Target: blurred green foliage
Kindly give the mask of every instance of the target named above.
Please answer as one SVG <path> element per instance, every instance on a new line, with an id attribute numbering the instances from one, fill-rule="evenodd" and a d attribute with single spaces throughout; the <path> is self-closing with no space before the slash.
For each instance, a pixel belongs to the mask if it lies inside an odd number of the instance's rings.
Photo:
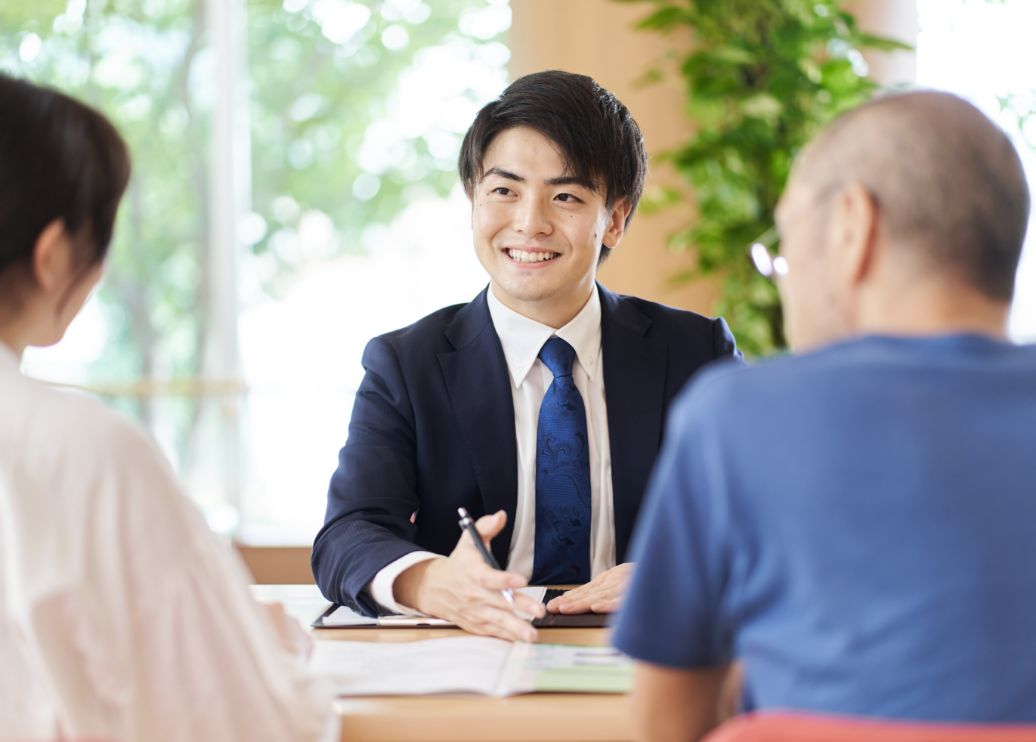
<path id="1" fill-rule="evenodd" d="M 645 73 L 646 83 L 677 73 L 686 85 L 686 114 L 693 123 L 695 133 L 685 144 L 661 155 L 675 166 L 690 188 L 690 195 L 678 188 L 649 193 L 647 209 L 686 208 L 690 226 L 671 236 L 671 247 L 687 252 L 690 267 L 673 279 L 679 281 L 715 274 L 722 278 L 722 297 L 715 311 L 728 319 L 744 351 L 755 356 L 785 347 L 781 310 L 776 287 L 752 268 L 747 251 L 748 244 L 772 228 L 772 216 L 797 151 L 834 115 L 869 98 L 877 86 L 867 78 L 861 49 L 892 50 L 910 48 L 893 40 L 863 33 L 837 0 L 617 0 L 651 4 L 652 10 L 637 26 L 648 33 L 686 32 L 691 42 Z"/>
<path id="2" fill-rule="evenodd" d="M 429 48 L 446 48 L 478 65 L 487 46 L 501 39 L 464 28 L 465 17 L 485 9 L 491 0 L 244 0 L 251 153 L 251 201 L 245 293 L 275 293 L 295 268 L 345 252 L 363 250 L 365 229 L 387 223 L 420 193 L 446 194 L 456 182 L 455 154 L 467 122 L 443 122 L 434 108 L 403 136 L 370 148 L 384 155 L 375 167 L 364 167 L 364 140 L 388 118 L 403 75 L 420 67 Z M 135 161 L 132 180 L 120 213 L 100 299 L 106 316 L 107 344 L 86 383 L 196 377 L 204 373 L 211 298 L 228 287 L 214 285 L 207 267 L 210 254 L 210 128 L 215 92 L 215 62 L 203 0 L 0 0 L 0 69 L 57 88 L 88 101 L 110 116 L 128 141 Z M 328 237 L 316 253 L 297 238 L 307 217 Z M 148 426 L 153 421 L 155 400 L 144 396 L 128 409 Z M 451 86 L 460 97 L 476 101 L 479 96 L 461 79 Z M 193 400 L 185 400 L 180 419 L 197 417 Z M 176 424 L 181 440 L 190 437 L 190 423 Z"/>
<path id="3" fill-rule="evenodd" d="M 44 0 L 31 3 L 0 0 L 0 68 L 85 98 L 111 116 L 129 142 L 134 158 L 134 177 L 121 214 L 103 297 L 112 319 L 113 344 L 104 355 L 104 375 L 109 378 L 194 375 L 205 330 L 204 257 L 208 248 L 208 139 L 213 90 L 210 81 L 213 71 L 203 0 Z M 362 231 L 372 224 L 389 222 L 414 195 L 415 188 L 444 195 L 456 181 L 453 158 L 434 154 L 420 135 L 398 145 L 404 149 L 384 171 L 368 175 L 367 198 L 353 197 L 354 182 L 365 173 L 358 156 L 367 130 L 386 114 L 402 73 L 414 65 L 425 48 L 446 44 L 476 46 L 485 40 L 468 38 L 457 28 L 460 16 L 486 4 L 481 0 L 436 0 L 430 5 L 376 1 L 337 4 L 367 9 L 367 18 L 349 38 L 332 41 L 323 32 L 318 3 L 248 0 L 246 9 L 252 150 L 252 208 L 261 218 L 253 253 L 271 256 L 274 266 L 265 272 L 269 286 L 305 257 L 278 250 L 277 230 L 296 228 L 302 215 L 313 209 L 329 216 L 335 228 L 328 254 L 360 248 Z M 403 45 L 388 49 L 382 38 L 387 28 L 403 29 Z M 42 45 L 33 55 L 31 35 Z M 407 7 L 409 20 L 397 7 Z"/>

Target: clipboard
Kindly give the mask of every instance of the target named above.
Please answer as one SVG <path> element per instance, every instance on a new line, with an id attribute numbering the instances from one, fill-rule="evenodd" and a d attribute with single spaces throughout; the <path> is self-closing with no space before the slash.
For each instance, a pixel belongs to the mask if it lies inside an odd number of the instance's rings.
<path id="1" fill-rule="evenodd" d="M 329 629 L 380 628 L 443 628 L 456 626 L 450 622 L 443 619 L 424 616 L 391 615 L 381 616 L 367 616 L 348 606 L 332 604 L 310 624 L 314 628 Z M 592 628 L 608 626 L 611 614 L 559 614 L 547 613 L 546 615 L 533 621 L 533 626 L 540 628 Z M 544 591 L 541 599 L 544 604 L 565 592 L 567 589 L 538 588 Z"/>
<path id="2" fill-rule="evenodd" d="M 394 628 L 433 628 L 454 627 L 452 623 L 443 619 L 423 616 L 390 615 L 373 617 L 362 614 L 347 606 L 332 604 L 310 624 L 313 628 L 330 629 Z"/>

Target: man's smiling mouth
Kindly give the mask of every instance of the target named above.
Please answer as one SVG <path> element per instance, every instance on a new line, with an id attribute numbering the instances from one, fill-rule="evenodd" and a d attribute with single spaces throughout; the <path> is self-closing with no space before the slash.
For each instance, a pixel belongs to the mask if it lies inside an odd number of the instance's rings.
<path id="1" fill-rule="evenodd" d="M 530 251 L 510 248 L 505 250 L 506 253 L 513 261 L 523 263 L 540 263 L 549 261 L 561 255 L 555 252 L 540 250 Z"/>

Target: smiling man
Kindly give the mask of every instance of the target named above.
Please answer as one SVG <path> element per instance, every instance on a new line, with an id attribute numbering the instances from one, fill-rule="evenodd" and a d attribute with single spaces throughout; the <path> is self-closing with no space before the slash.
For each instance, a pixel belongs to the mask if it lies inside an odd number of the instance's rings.
<path id="1" fill-rule="evenodd" d="M 632 570 L 625 555 L 646 482 L 660 445 L 668 403 L 698 368 L 719 357 L 740 357 L 725 322 L 611 292 L 595 282 L 599 263 L 620 243 L 641 195 L 647 164 L 640 128 L 622 103 L 588 77 L 551 70 L 520 78 L 480 111 L 465 138 L 458 166 L 471 204 L 475 253 L 490 277 L 490 286 L 468 304 L 445 308 L 408 327 L 371 340 L 362 358 L 366 373 L 356 398 L 348 437 L 329 488 L 326 521 L 314 544 L 312 569 L 326 598 L 369 612 L 417 612 L 445 618 L 473 632 L 529 641 L 536 635 L 526 616 L 542 616 L 544 606 L 517 594 L 512 605 L 501 591 L 530 583 L 582 585 L 547 605 L 552 612 L 611 612 L 617 608 Z M 460 506 L 479 517 L 476 526 L 503 570 L 490 568 L 457 524 Z"/>

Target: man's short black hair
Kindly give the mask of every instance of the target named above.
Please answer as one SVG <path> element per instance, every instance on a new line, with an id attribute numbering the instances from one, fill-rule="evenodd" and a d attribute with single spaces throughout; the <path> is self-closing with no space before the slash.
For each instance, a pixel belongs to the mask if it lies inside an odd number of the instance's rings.
<path id="1" fill-rule="evenodd" d="M 485 152 L 496 135 L 511 128 L 522 126 L 535 130 L 556 144 L 570 174 L 594 184 L 604 184 L 606 205 L 610 208 L 621 198 L 628 199 L 631 208 L 625 222 L 628 226 L 641 196 L 647 169 L 647 158 L 640 129 L 627 108 L 612 94 L 588 76 L 550 69 L 521 77 L 506 88 L 498 99 L 489 103 L 480 110 L 464 138 L 458 162 L 459 173 L 469 198 L 482 175 Z M 606 258 L 611 249 L 603 246 L 601 257 Z"/>

